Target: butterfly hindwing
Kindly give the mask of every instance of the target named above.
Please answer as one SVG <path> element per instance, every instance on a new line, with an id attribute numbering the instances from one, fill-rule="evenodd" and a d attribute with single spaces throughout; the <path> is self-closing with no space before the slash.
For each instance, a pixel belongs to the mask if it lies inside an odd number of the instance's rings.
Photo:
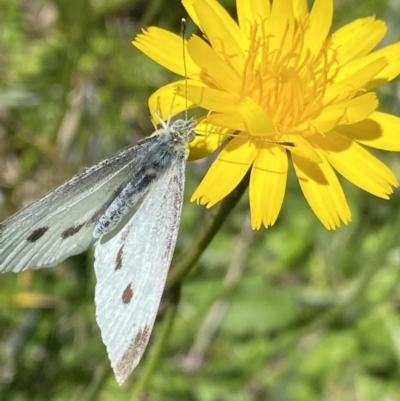
<path id="1" fill-rule="evenodd" d="M 115 235 L 108 239 L 103 238 L 96 244 L 95 255 L 95 269 L 97 280 L 95 299 L 97 320 L 117 381 L 123 383 L 138 363 L 146 347 L 156 316 L 172 257 L 178 233 L 183 197 L 185 165 L 183 153 L 152 185 L 139 208 L 126 225 Z"/>

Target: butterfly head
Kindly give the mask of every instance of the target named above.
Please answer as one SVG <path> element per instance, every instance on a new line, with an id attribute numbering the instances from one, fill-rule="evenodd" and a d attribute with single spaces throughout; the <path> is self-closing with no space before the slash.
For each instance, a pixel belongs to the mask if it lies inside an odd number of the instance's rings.
<path id="1" fill-rule="evenodd" d="M 170 127 L 170 134 L 172 139 L 177 142 L 184 143 L 189 143 L 193 141 L 196 135 L 194 130 L 198 122 L 193 118 L 187 120 L 179 119 L 172 123 Z"/>
<path id="2" fill-rule="evenodd" d="M 162 128 L 157 131 L 152 135 L 157 136 L 161 135 L 165 137 L 166 141 L 169 142 L 169 146 L 171 150 L 178 149 L 183 149 L 185 154 L 185 158 L 187 158 L 189 153 L 189 143 L 193 141 L 196 135 L 195 130 L 197 123 L 196 118 L 184 119 L 179 119 L 171 123 L 170 118 L 166 121 L 162 120 L 159 115 L 155 113 L 161 124 Z"/>

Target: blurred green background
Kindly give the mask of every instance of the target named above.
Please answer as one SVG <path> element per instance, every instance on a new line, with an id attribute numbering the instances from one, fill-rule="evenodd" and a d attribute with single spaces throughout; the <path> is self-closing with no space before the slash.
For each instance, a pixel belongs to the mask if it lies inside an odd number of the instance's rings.
<path id="1" fill-rule="evenodd" d="M 343 181 L 353 215 L 352 223 L 335 231 L 326 231 L 306 204 L 295 177 L 291 173 L 283 209 L 277 224 L 271 229 L 254 232 L 250 229 L 247 194 L 242 199 L 184 284 L 175 324 L 152 379 L 141 400 L 236 401 L 259 400 L 295 401 L 400 400 L 400 242 L 399 191 L 388 201 L 378 199 Z M 83 167 L 108 156 L 114 151 L 152 133 L 146 100 L 154 90 L 176 78 L 147 58 L 130 44 L 142 27 L 155 25 L 180 33 L 180 19 L 187 14 L 179 1 L 142 0 L 0 0 L 0 221 L 69 178 Z M 93 254 L 88 253 L 71 258 L 55 269 L 0 276 L 0 400 L 13 401 L 38 400 L 130 400 L 146 364 L 146 355 L 126 385 L 119 389 L 113 377 L 95 320 Z M 390 29 L 384 43 L 399 41 L 400 4 L 398 0 L 336 0 L 334 28 L 359 17 L 374 15 L 387 21 Z M 179 259 L 194 241 L 204 224 L 215 212 L 188 202 L 190 196 L 206 170 L 210 159 L 188 164 L 185 202 L 175 260 Z M 399 114 L 398 81 L 379 89 L 380 109 Z M 397 154 L 378 154 L 400 177 L 400 160 Z M 224 0 L 223 4 L 235 15 L 234 0 Z M 161 329 L 158 323 L 153 334 L 153 341 Z"/>

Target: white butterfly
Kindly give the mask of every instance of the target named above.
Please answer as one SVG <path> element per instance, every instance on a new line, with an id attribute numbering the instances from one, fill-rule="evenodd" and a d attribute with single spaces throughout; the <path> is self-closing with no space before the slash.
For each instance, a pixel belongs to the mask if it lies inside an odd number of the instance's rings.
<path id="1" fill-rule="evenodd" d="M 86 169 L 61 186 L 0 224 L 0 272 L 18 272 L 28 269 L 54 266 L 72 255 L 81 253 L 91 245 L 95 244 L 95 270 L 97 281 L 95 294 L 96 318 L 118 383 L 122 384 L 137 365 L 147 345 L 156 316 L 176 242 L 180 220 L 184 188 L 185 162 L 188 155 L 188 145 L 194 138 L 195 119 L 161 123 L 163 127 L 149 137 L 132 146 L 123 149 L 107 159 Z"/>

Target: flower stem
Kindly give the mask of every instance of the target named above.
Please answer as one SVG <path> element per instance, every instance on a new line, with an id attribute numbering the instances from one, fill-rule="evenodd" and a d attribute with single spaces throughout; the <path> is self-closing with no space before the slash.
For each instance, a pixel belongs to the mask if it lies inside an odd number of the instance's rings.
<path id="1" fill-rule="evenodd" d="M 215 216 L 210 220 L 193 245 L 187 252 L 181 261 L 171 270 L 167 280 L 167 288 L 181 283 L 186 276 L 194 266 L 219 230 L 226 219 L 238 202 L 247 188 L 249 180 L 249 175 L 246 175 L 242 181 L 230 195 L 223 200 Z"/>

